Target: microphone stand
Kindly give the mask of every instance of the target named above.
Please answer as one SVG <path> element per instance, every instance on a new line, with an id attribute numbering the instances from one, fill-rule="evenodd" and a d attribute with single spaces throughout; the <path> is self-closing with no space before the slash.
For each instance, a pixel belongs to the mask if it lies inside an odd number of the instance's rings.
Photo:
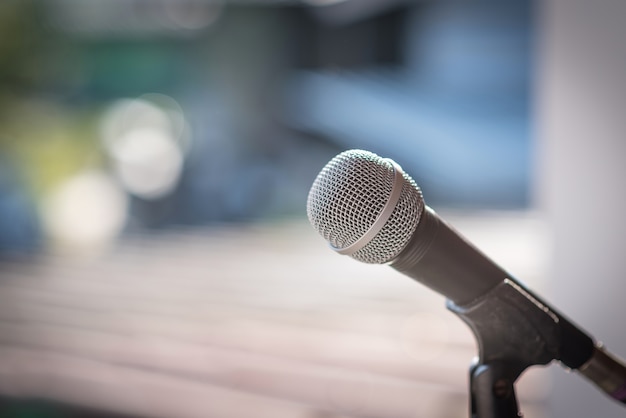
<path id="1" fill-rule="evenodd" d="M 476 357 L 470 368 L 470 418 L 484 418 L 521 417 L 516 397 L 514 384 L 518 376 L 516 375 L 514 366 L 503 361 L 494 361 L 489 364 L 481 364 Z"/>
<path id="2" fill-rule="evenodd" d="M 506 279 L 485 295 L 461 307 L 448 299 L 446 303 L 447 308 L 461 318 L 472 330 L 477 340 L 479 351 L 479 355 L 470 367 L 470 418 L 517 418 L 521 417 L 515 392 L 515 382 L 525 369 L 534 365 L 544 365 L 559 357 L 561 347 L 560 316 L 549 309 L 514 280 Z"/>

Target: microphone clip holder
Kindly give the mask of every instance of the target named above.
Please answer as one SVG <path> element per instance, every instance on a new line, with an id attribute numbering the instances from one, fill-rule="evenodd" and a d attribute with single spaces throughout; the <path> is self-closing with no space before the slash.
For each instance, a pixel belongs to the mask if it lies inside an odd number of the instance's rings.
<path id="1" fill-rule="evenodd" d="M 517 418 L 521 417 L 515 392 L 515 382 L 528 367 L 535 365 L 544 365 L 559 357 L 561 342 L 560 317 L 513 279 L 505 279 L 497 286 L 481 297 L 463 305 L 458 305 L 448 299 L 446 303 L 447 308 L 458 316 L 472 329 L 478 344 L 479 354 L 470 367 L 470 418 Z"/>

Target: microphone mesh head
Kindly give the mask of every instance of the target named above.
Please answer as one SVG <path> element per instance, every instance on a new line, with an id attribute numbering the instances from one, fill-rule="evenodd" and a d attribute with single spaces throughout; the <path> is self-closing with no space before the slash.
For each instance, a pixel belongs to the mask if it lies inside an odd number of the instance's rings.
<path id="1" fill-rule="evenodd" d="M 308 195 L 307 214 L 310 222 L 317 231 L 336 249 L 346 248 L 363 236 L 374 223 L 390 198 L 394 177 L 394 167 L 390 161 L 370 152 L 361 150 L 349 150 L 338 155 L 329 162 L 317 176 Z M 424 207 L 424 203 L 421 191 L 412 178 L 403 172 L 401 196 L 389 218 L 380 231 L 363 247 L 350 256 L 362 262 L 380 264 L 390 261 L 398 255 L 408 243 L 416 228 Z"/>

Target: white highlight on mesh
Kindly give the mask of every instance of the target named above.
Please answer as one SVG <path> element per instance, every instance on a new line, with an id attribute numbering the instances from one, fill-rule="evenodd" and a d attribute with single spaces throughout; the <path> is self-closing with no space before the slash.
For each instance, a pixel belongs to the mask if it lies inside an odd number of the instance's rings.
<path id="1" fill-rule="evenodd" d="M 338 248 L 330 244 L 331 248 L 338 253 L 344 255 L 351 255 L 363 248 L 376 236 L 384 226 L 391 216 L 402 194 L 403 182 L 404 182 L 403 171 L 401 167 L 397 163 L 390 159 L 383 159 L 391 164 L 394 170 L 394 174 L 392 188 L 389 198 L 387 202 L 367 232 L 356 241 L 347 247 L 343 248 Z"/>

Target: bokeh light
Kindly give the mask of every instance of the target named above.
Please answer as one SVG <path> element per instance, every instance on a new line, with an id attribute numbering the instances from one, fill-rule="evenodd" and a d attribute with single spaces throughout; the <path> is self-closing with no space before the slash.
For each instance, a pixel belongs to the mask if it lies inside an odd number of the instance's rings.
<path id="1" fill-rule="evenodd" d="M 113 171 L 122 185 L 129 193 L 144 199 L 156 199 L 168 195 L 176 186 L 181 175 L 184 161 L 184 152 L 189 146 L 188 128 L 183 114 L 176 102 L 166 96 L 150 95 L 143 98 L 120 100 L 111 105 L 102 120 L 100 132 L 105 149 L 111 161 Z M 170 105 L 169 109 L 163 109 L 147 98 L 157 99 Z"/>
<path id="2" fill-rule="evenodd" d="M 111 176 L 103 172 L 95 171 L 86 171 L 68 179 L 51 192 L 42 207 L 44 224 L 48 233 L 53 241 L 54 246 L 81 255 L 93 255 L 108 247 L 118 236 L 124 227 L 127 217 L 127 208 L 128 204 L 126 196 Z"/>

